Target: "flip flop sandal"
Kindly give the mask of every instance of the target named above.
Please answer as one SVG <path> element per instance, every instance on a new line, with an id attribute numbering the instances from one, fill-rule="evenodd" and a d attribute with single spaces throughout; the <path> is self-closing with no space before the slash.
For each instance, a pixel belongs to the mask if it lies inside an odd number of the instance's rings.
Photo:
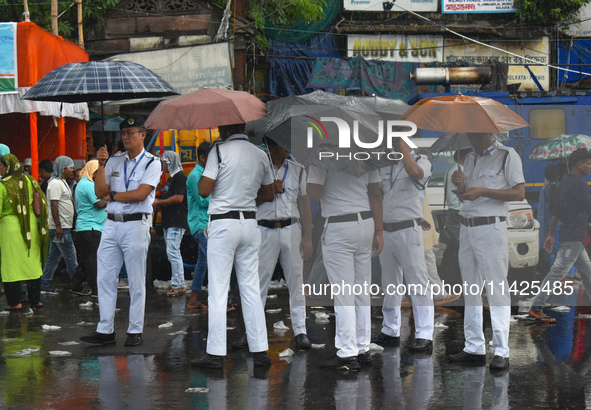
<path id="1" fill-rule="evenodd" d="M 43 307 L 43 303 L 41 302 L 37 303 L 39 304 L 33 306 L 32 304 L 31 307 L 33 309 L 38 309 Z"/>
<path id="2" fill-rule="evenodd" d="M 23 310 L 23 308 L 22 306 L 17 308 L 16 307 L 6 306 L 4 310 L 10 312 L 18 312 Z"/>

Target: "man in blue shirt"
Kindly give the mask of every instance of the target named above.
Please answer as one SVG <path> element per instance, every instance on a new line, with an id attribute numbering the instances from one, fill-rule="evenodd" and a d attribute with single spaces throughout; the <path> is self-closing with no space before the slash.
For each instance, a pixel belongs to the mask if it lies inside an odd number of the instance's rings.
<path id="1" fill-rule="evenodd" d="M 547 238 L 544 244 L 546 251 L 550 252 L 554 246 L 554 235 L 559 220 L 561 224 L 559 238 L 561 245 L 555 263 L 541 284 L 540 291 L 534 300 L 529 315 L 536 320 L 547 322 L 555 322 L 556 320 L 545 315 L 543 311 L 546 300 L 559 289 L 562 294 L 562 285 L 560 281 L 564 278 L 573 265 L 579 270 L 587 293 L 591 293 L 591 262 L 584 246 L 587 222 L 591 213 L 591 195 L 587 184 L 583 177 L 589 175 L 591 171 L 591 152 L 585 149 L 578 149 L 571 154 L 569 161 L 572 171 L 563 179 L 558 188 L 556 201 L 550 205 L 552 217 Z"/>
<path id="2" fill-rule="evenodd" d="M 189 309 L 207 309 L 206 305 L 198 301 L 199 294 L 202 290 L 202 285 L 207 267 L 207 238 L 205 234 L 209 219 L 208 210 L 210 197 L 205 198 L 199 197 L 198 183 L 204 171 L 208 156 L 212 146 L 209 142 L 204 141 L 199 145 L 197 150 L 198 160 L 195 167 L 188 177 L 187 182 L 188 216 L 188 222 L 191 233 L 193 237 L 198 244 L 198 257 L 194 271 L 190 297 L 186 307 Z"/>

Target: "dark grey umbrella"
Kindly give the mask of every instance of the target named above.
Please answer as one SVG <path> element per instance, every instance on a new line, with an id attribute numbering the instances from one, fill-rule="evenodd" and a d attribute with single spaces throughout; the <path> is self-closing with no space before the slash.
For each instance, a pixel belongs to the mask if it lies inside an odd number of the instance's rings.
<path id="1" fill-rule="evenodd" d="M 380 117 L 361 103 L 354 101 L 339 106 L 325 105 L 294 105 L 284 114 L 285 120 L 251 139 L 255 143 L 261 143 L 263 135 L 285 148 L 300 162 L 317 167 L 341 171 L 353 175 L 358 176 L 379 168 L 392 165 L 397 157 L 387 157 L 393 150 L 386 148 L 385 142 L 375 149 L 359 147 L 351 136 L 356 122 L 359 140 L 363 143 L 372 143 L 378 140 L 380 132 L 378 126 Z M 348 124 L 350 132 L 350 148 L 340 147 L 340 130 L 336 123 L 328 118 L 337 118 Z M 258 124 L 251 124 L 253 130 L 265 128 L 264 119 Z M 379 156 L 373 152 L 382 152 Z"/>
<path id="2" fill-rule="evenodd" d="M 90 61 L 92 62 L 74 63 L 58 67 L 47 74 L 25 93 L 23 99 L 39 101 L 54 101 L 71 103 L 116 100 L 151 97 L 161 97 L 180 94 L 159 76 L 144 66 L 135 63 L 124 61 Z"/>

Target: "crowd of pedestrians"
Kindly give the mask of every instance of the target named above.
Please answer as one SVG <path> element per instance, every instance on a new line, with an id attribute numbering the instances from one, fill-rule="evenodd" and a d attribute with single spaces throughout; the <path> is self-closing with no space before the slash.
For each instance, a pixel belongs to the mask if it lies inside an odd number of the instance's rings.
<path id="1" fill-rule="evenodd" d="M 411 299 L 415 330 L 408 350 L 422 352 L 432 350 L 435 310 L 432 283 L 439 283 L 433 250 L 434 223 L 425 194 L 434 158 L 427 152 L 414 152 L 404 140 L 396 141 L 402 160 L 392 165 L 356 177 L 334 169 L 301 166 L 284 148 L 266 137 L 267 153 L 248 141 L 243 124 L 220 126 L 220 142 L 199 144 L 195 169 L 186 178 L 179 154 L 168 150 L 158 159 L 144 149 L 146 130 L 140 117 L 127 117 L 120 126 L 125 152 L 110 156 L 106 146 L 75 175 L 73 160 L 65 156 L 39 163 L 41 186 L 30 175 L 30 160 L 22 164 L 0 143 L 0 264 L 9 311 L 23 309 L 21 283 L 26 283 L 31 308 L 42 308 L 40 294 L 57 292 L 50 285 L 59 262 L 63 257 L 71 282 L 71 293 L 99 298 L 100 320 L 95 332 L 81 338 L 85 342 L 104 345 L 117 343 L 114 327 L 118 279 L 124 265 L 128 276 L 130 300 L 129 317 L 125 347 L 142 344 L 146 295 L 146 265 L 154 210 L 161 214 L 166 253 L 171 266 L 171 285 L 165 294 L 179 297 L 186 292 L 181 242 L 186 233 L 193 237 L 198 251 L 187 309 L 208 310 L 207 353 L 193 364 L 203 367 L 222 368 L 227 351 L 226 326 L 229 292 L 234 274 L 240 294 L 245 330 L 242 337 L 230 343 L 232 347 L 250 349 L 257 367 L 270 365 L 264 304 L 278 262 L 288 285 L 291 321 L 296 349 L 307 350 L 313 346 L 306 329 L 306 295 L 304 291 L 304 261 L 311 257 L 317 244 L 330 285 L 363 285 L 372 283 L 372 258 L 380 257 L 382 290 L 404 284 L 406 293 L 384 292 L 382 330 L 371 338 L 371 293 L 334 293 L 336 355 L 320 365 L 331 369 L 352 370 L 371 364 L 370 341 L 387 347 L 400 344 L 402 299 Z M 486 134 L 468 134 L 472 149 L 455 152 L 456 164 L 445 174 L 445 219 L 440 240 L 447 245 L 442 264 L 447 282 L 483 285 L 490 306 L 494 355 L 489 368 L 496 370 L 509 367 L 510 296 L 508 282 L 508 202 L 523 200 L 525 193 L 522 165 L 517 153 Z M 561 247 L 544 283 L 559 283 L 573 264 L 580 270 L 587 289 L 591 289 L 591 264 L 584 248 L 585 225 L 591 210 L 591 196 L 583 177 L 591 172 L 591 153 L 582 149 L 570 155 L 570 172 L 547 172 L 551 185 L 543 188 L 544 247 L 550 254 L 559 222 Z M 481 293 L 464 292 L 464 350 L 449 356 L 449 361 L 482 364 L 486 363 L 486 345 L 483 330 L 483 298 Z M 319 203 L 324 224 L 318 241 L 313 238 L 312 203 Z M 553 321 L 543 311 L 547 297 L 538 296 L 529 314 L 534 320 Z M 158 199 L 155 194 L 164 170 L 169 177 Z M 208 300 L 199 298 L 206 275 L 208 279 Z"/>

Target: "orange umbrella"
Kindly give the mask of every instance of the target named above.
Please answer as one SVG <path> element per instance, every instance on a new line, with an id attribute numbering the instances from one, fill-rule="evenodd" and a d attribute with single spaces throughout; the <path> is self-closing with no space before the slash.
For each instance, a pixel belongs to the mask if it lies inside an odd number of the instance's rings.
<path id="1" fill-rule="evenodd" d="M 528 126 L 527 122 L 505 105 L 489 98 L 459 95 L 433 97 L 422 99 L 405 112 L 400 119 L 410 121 L 416 124 L 418 128 L 449 133 L 471 132 L 476 133 L 501 133 Z"/>
<path id="2" fill-rule="evenodd" d="M 160 102 L 148 117 L 145 124 L 148 129 L 169 129 L 190 130 L 244 123 L 265 117 L 267 112 L 266 105 L 256 97 L 246 92 L 221 89 L 204 88 L 188 94 Z"/>

